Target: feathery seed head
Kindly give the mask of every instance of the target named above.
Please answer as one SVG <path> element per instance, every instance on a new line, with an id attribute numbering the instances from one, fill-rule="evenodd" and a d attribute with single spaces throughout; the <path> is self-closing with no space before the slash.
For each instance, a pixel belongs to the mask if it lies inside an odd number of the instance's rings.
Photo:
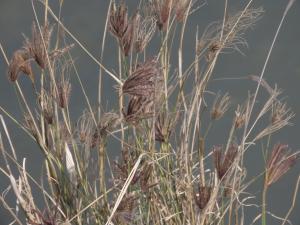
<path id="1" fill-rule="evenodd" d="M 25 48 L 35 60 L 39 66 L 43 69 L 45 69 L 48 65 L 48 61 L 47 56 L 50 43 L 50 40 L 53 28 L 49 28 L 49 24 L 47 24 L 41 27 L 41 31 L 37 28 L 35 23 L 33 23 L 32 28 L 31 40 L 30 40 L 26 38 L 25 41 Z"/>
<path id="2" fill-rule="evenodd" d="M 71 89 L 71 84 L 68 79 L 63 78 L 58 84 L 57 89 L 58 87 L 58 100 L 57 98 L 58 103 L 61 108 L 66 108 L 68 106 L 69 100 Z"/>
<path id="3" fill-rule="evenodd" d="M 276 144 L 273 148 L 270 156 L 267 162 L 267 166 L 266 170 L 265 181 L 266 185 L 269 186 L 273 183 L 274 183 L 280 178 L 293 166 L 294 166 L 297 161 L 300 157 L 300 153 L 299 151 L 293 154 L 290 154 L 290 152 L 288 148 L 288 145 L 282 144 Z"/>
<path id="4" fill-rule="evenodd" d="M 157 21 L 157 25 L 159 29 L 164 31 L 167 29 L 167 25 L 170 18 L 171 14 L 174 4 L 173 5 L 173 0 L 154 0 L 150 3 L 152 3 L 151 7 L 153 12 L 155 16 Z"/>
<path id="5" fill-rule="evenodd" d="M 48 124 L 52 124 L 53 122 L 54 113 L 53 104 L 52 106 L 53 102 L 52 96 L 47 93 L 46 90 L 42 90 L 41 93 L 41 95 L 39 97 L 39 102 L 43 115 L 45 119 Z"/>
<path id="6" fill-rule="evenodd" d="M 124 83 L 122 89 L 124 94 L 128 94 L 134 96 L 147 97 L 147 98 L 151 97 L 158 96 L 158 93 L 161 91 L 163 83 L 163 77 L 161 69 L 157 60 L 158 59 L 151 59 L 153 60 L 148 60 L 142 64 L 138 66 L 135 70 L 128 78 Z"/>
<path id="7" fill-rule="evenodd" d="M 285 120 L 285 118 L 289 117 L 289 115 L 294 114 L 291 111 L 291 109 L 287 107 L 286 103 L 282 103 L 281 101 L 276 101 L 274 104 L 273 109 L 272 107 L 271 122 L 273 124 L 275 124 Z"/>
<path id="8" fill-rule="evenodd" d="M 188 8 L 191 0 L 178 0 L 175 5 L 175 11 L 176 19 L 180 22 L 182 22 L 187 15 L 186 16 Z"/>
<path id="9" fill-rule="evenodd" d="M 230 97 L 227 92 L 226 94 L 221 97 L 219 92 L 215 98 L 212 108 L 211 113 L 211 117 L 213 120 L 217 120 L 221 118 L 229 108 L 231 101 L 230 102 Z"/>
<path id="10" fill-rule="evenodd" d="M 125 56 L 128 56 L 131 51 L 133 47 L 136 35 L 137 29 L 139 25 L 140 21 L 140 16 L 137 12 L 130 20 L 126 31 L 122 38 L 121 38 L 119 42 L 120 42 L 121 48 Z"/>
<path id="11" fill-rule="evenodd" d="M 31 58 L 29 54 L 26 50 L 22 49 L 23 50 L 19 50 L 15 51 L 9 64 L 8 71 L 8 77 L 10 81 L 15 82 L 18 78 L 18 77 L 21 72 L 27 75 L 28 75 L 32 82 L 34 82 L 34 78 L 30 62 Z"/>
<path id="12" fill-rule="evenodd" d="M 123 0 L 120 5 L 116 8 L 116 5 L 114 4 L 112 5 L 109 16 L 109 29 L 110 31 L 117 39 L 121 40 L 125 34 L 128 28 L 128 17 L 127 8 Z"/>
<path id="13" fill-rule="evenodd" d="M 136 52 L 140 53 L 140 52 L 144 51 L 144 50 L 152 38 L 154 34 L 156 29 L 156 25 L 155 20 L 153 17 L 145 17 L 147 18 L 143 18 L 138 24 L 135 40 L 135 48 Z"/>
<path id="14" fill-rule="evenodd" d="M 222 180 L 224 176 L 225 176 L 227 172 L 231 167 L 237 155 L 238 151 L 238 146 L 236 145 L 231 145 L 228 149 L 228 151 L 224 153 L 223 153 L 222 149 L 224 149 L 220 146 L 214 146 L 213 149 L 213 155 L 214 163 L 218 176 L 219 179 Z"/>
<path id="15" fill-rule="evenodd" d="M 130 122 L 135 123 L 142 119 L 148 118 L 152 116 L 153 116 L 153 101 L 148 99 L 147 97 L 139 97 L 133 96 L 132 98 L 131 96 L 129 103 L 128 102 L 127 112 L 123 112 L 124 116 L 126 121 L 130 123 Z"/>
<path id="16" fill-rule="evenodd" d="M 238 106 L 235 112 L 235 118 L 234 123 L 235 123 L 234 125 L 236 129 L 238 129 L 244 126 L 246 118 L 246 116 L 245 107 L 238 105 Z"/>
<path id="17" fill-rule="evenodd" d="M 92 141 L 95 128 L 94 122 L 92 118 L 91 113 L 87 111 L 84 111 L 82 115 L 80 117 L 77 124 L 76 131 L 79 141 L 87 147 L 90 148 L 91 146 Z"/>

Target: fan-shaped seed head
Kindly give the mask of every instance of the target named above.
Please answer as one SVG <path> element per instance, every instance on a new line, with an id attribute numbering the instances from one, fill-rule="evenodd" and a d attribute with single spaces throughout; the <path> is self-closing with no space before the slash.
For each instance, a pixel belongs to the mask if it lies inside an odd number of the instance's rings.
<path id="1" fill-rule="evenodd" d="M 114 3 L 112 6 L 109 15 L 109 29 L 112 34 L 118 39 L 121 40 L 125 34 L 128 28 L 128 17 L 127 8 L 123 0 L 120 5 L 116 7 L 116 6 Z"/>
<path id="2" fill-rule="evenodd" d="M 124 94 L 128 94 L 134 96 L 147 97 L 147 98 L 155 96 L 159 96 L 158 95 L 162 88 L 161 88 L 163 84 L 163 77 L 161 69 L 156 59 L 151 59 L 153 60 L 149 60 L 142 64 L 137 67 L 136 69 L 129 77 L 124 83 L 122 89 Z"/>
<path id="3" fill-rule="evenodd" d="M 267 162 L 267 166 L 266 170 L 265 181 L 266 185 L 269 186 L 273 183 L 274 183 L 284 175 L 290 168 L 294 166 L 297 161 L 300 157 L 300 153 L 299 151 L 293 154 L 290 154 L 290 152 L 288 148 L 288 145 L 282 144 L 276 144 L 273 148 L 270 156 Z"/>

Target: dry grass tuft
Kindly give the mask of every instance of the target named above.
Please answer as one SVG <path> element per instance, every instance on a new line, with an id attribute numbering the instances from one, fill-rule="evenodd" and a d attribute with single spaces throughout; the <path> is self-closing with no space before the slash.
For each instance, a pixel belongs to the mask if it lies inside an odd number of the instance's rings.
<path id="1" fill-rule="evenodd" d="M 116 75 L 108 70 L 102 63 L 103 56 L 112 53 L 101 50 L 101 61 L 97 60 L 67 28 L 51 9 L 52 2 L 42 1 L 32 2 L 35 17 L 30 38 L 26 38 L 23 46 L 14 52 L 8 66 L 8 79 L 14 83 L 22 107 L 20 110 L 25 122 L 20 122 L 4 109 L 0 109 L 20 127 L 36 145 L 44 157 L 41 183 L 33 178 L 25 169 L 25 158 L 21 165 L 13 144 L 16 138 L 10 136 L 4 119 L 1 114 L 0 149 L 4 164 L 0 166 L 0 171 L 9 178 L 8 186 L 0 200 L 14 219 L 13 223 L 22 224 L 22 215 L 26 216 L 26 224 L 53 225 L 89 224 L 98 225 L 128 224 L 135 225 L 183 225 L 244 224 L 249 207 L 261 205 L 261 212 L 257 217 L 263 225 L 267 225 L 267 193 L 269 188 L 295 165 L 300 156 L 299 151 L 292 153 L 285 144 L 276 144 L 272 149 L 273 135 L 291 124 L 294 114 L 287 104 L 281 100 L 281 91 L 264 79 L 264 68 L 259 76 L 253 75 L 245 77 L 245 82 L 255 81 L 256 90 L 244 90 L 248 97 L 241 102 L 234 102 L 226 91 L 221 89 L 222 95 L 210 85 L 220 55 L 234 51 L 242 52 L 242 48 L 247 45 L 244 33 L 256 23 L 263 13 L 262 8 L 250 8 L 251 0 L 243 9 L 232 15 L 228 15 L 227 0 L 222 21 L 212 23 L 204 30 L 197 29 L 194 60 L 189 62 L 184 55 L 192 53 L 185 48 L 186 25 L 190 15 L 200 10 L 194 0 L 153 0 L 137 2 L 133 14 L 129 16 L 126 1 L 110 1 L 103 38 L 103 49 L 106 43 L 106 35 L 109 31 L 118 43 L 117 58 L 110 54 L 110 60 L 115 62 L 113 71 L 118 71 Z M 60 38 L 64 33 L 70 36 L 99 66 L 98 102 L 94 105 L 87 95 L 69 50 L 73 45 L 60 46 Z M 259 145 L 268 157 L 264 170 L 254 180 L 264 174 L 261 203 L 257 195 L 248 193 L 251 183 L 247 182 L 246 151 L 258 150 Z M 110 91 L 118 100 L 115 108 L 104 110 L 102 95 L 102 75 L 109 75 L 118 84 L 118 93 Z M 75 106 L 69 103 L 73 92 L 79 93 L 70 76 L 72 71 L 76 73 L 87 107 L 79 118 L 74 118 Z M 17 78 L 23 73 L 28 76 L 34 84 L 34 99 L 28 99 Z M 211 128 L 223 120 L 233 122 L 221 128 L 226 140 L 224 145 L 218 145 L 219 141 Z M 44 24 L 39 23 L 34 4 L 41 4 L 45 7 Z M 36 195 L 32 192 L 37 188 L 43 196 L 44 205 L 37 205 L 35 201 Z M 12 206 L 4 197 L 11 191 L 18 202 Z M 297 182 L 292 206 L 285 217 L 284 224 L 295 204 L 299 182 Z M 265 62 L 265 68 L 282 23 L 281 21 Z M 264 88 L 266 96 L 258 101 L 260 87 Z M 33 77 L 32 66 L 34 62 L 39 68 Z M 282 22 L 293 2 L 290 1 L 282 18 Z M 158 36 L 159 45 L 151 40 L 154 36 Z M 50 15 L 55 20 L 54 25 L 49 25 Z M 211 102 L 210 93 L 218 93 Z M 112 159 L 111 152 L 117 155 L 117 159 Z M 2 44 L 1 52 L 6 57 Z M 59 35 L 50 35 L 56 31 Z M 50 43 L 57 43 L 54 48 Z"/>

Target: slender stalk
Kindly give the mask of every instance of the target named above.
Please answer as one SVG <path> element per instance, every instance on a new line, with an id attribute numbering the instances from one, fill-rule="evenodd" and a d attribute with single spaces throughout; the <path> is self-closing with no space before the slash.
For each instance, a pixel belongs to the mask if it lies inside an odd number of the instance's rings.
<path id="1" fill-rule="evenodd" d="M 266 206 L 267 190 L 268 188 L 266 183 L 265 183 L 263 188 L 262 197 L 262 209 L 261 224 L 263 225 L 267 225 L 266 218 Z"/>

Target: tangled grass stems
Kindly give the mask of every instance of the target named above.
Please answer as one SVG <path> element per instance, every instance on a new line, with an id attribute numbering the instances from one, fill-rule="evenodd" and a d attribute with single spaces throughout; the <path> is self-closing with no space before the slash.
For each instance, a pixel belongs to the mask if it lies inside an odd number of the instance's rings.
<path id="1" fill-rule="evenodd" d="M 228 12 L 229 2 L 225 0 L 223 20 L 219 22 L 211 23 L 205 31 L 197 29 L 195 40 L 195 58 L 187 63 L 184 54 L 188 19 L 198 8 L 195 0 L 166 0 L 142 1 L 136 5 L 136 11 L 129 17 L 126 1 L 109 1 L 99 59 L 95 58 L 62 22 L 60 12 L 64 1 L 60 1 L 58 17 L 51 7 L 51 2 L 39 1 L 44 7 L 44 26 L 39 22 L 35 2 L 31 1 L 35 20 L 33 24 L 31 38 L 26 38 L 24 46 L 15 51 L 9 63 L 2 45 L 1 51 L 8 65 L 11 83 L 15 86 L 25 108 L 23 113 L 25 124 L 15 119 L 13 115 L 1 106 L 1 111 L 29 135 L 45 155 L 44 172 L 46 183 L 39 184 L 25 169 L 26 158 L 20 163 L 2 115 L 1 123 L 11 154 L 6 151 L 7 147 L 0 136 L 0 148 L 6 165 L 0 171 L 9 178 L 8 189 L 13 191 L 26 218 L 27 224 L 46 224 L 50 225 L 67 224 L 146 224 L 196 225 L 225 224 L 244 224 L 248 207 L 260 205 L 248 202 L 256 196 L 247 192 L 249 187 L 260 175 L 265 174 L 265 182 L 262 188 L 262 211 L 259 217 L 265 225 L 267 214 L 279 218 L 266 210 L 267 190 L 297 162 L 299 152 L 289 155 L 284 145 L 275 145 L 265 170 L 247 183 L 245 155 L 246 150 L 255 149 L 259 142 L 268 142 L 265 150 L 271 146 L 271 136 L 283 128 L 290 125 L 295 113 L 280 99 L 281 91 L 262 78 L 282 23 L 293 1 L 289 2 L 275 35 L 260 76 L 249 76 L 243 79 L 257 81 L 257 89 L 246 98 L 244 103 L 234 104 L 225 89 L 222 97 L 219 93 L 211 103 L 210 95 L 218 90 L 211 90 L 209 85 L 220 55 L 228 50 L 242 53 L 241 49 L 245 44 L 245 31 L 256 23 L 263 13 L 262 8 L 251 8 L 252 0 L 248 1 L 244 8 L 230 17 Z M 61 42 L 57 34 L 53 49 L 50 40 L 53 26 L 48 17 L 54 18 L 57 33 L 65 32 L 99 67 L 98 96 L 96 110 L 87 95 L 86 87 L 81 80 L 70 51 L 72 45 Z M 112 92 L 118 99 L 118 109 L 102 112 L 102 77 L 105 72 L 118 84 L 117 93 Z M 73 105 L 68 102 L 74 91 L 69 75 L 74 71 L 87 104 L 77 123 L 71 116 Z M 117 75 L 109 71 L 103 61 L 109 31 L 118 48 L 115 60 Z M 210 131 L 213 125 L 226 118 L 232 121 L 229 127 L 223 128 L 226 139 L 225 145 L 217 145 L 218 140 Z M 33 83 L 36 104 L 29 104 L 18 79 L 24 73 Z M 42 209 L 35 204 L 35 197 L 28 178 L 43 192 L 45 204 Z M 260 107 L 256 103 L 260 86 L 264 87 L 269 94 Z M 113 147 L 111 139 L 118 142 L 118 159 L 112 163 L 110 152 Z M 10 212 L 17 223 L 22 224 L 17 209 L 11 208 Z M 40 82 L 36 82 L 31 69 L 32 64 L 37 65 Z M 282 221 L 286 223 L 295 204 L 293 200 L 291 207 Z M 158 50 L 152 40 L 157 34 L 161 40 Z M 214 147 L 208 145 L 208 139 L 213 137 Z M 5 198 L 1 198 L 2 205 L 8 206 Z M 171 61 L 173 53 L 177 55 L 176 62 Z M 16 168 L 17 176 L 13 174 L 12 168 Z M 295 189 L 294 200 L 298 189 L 298 182 Z M 235 114 L 230 113 L 235 106 Z M 147 53 L 156 50 L 154 55 Z"/>

